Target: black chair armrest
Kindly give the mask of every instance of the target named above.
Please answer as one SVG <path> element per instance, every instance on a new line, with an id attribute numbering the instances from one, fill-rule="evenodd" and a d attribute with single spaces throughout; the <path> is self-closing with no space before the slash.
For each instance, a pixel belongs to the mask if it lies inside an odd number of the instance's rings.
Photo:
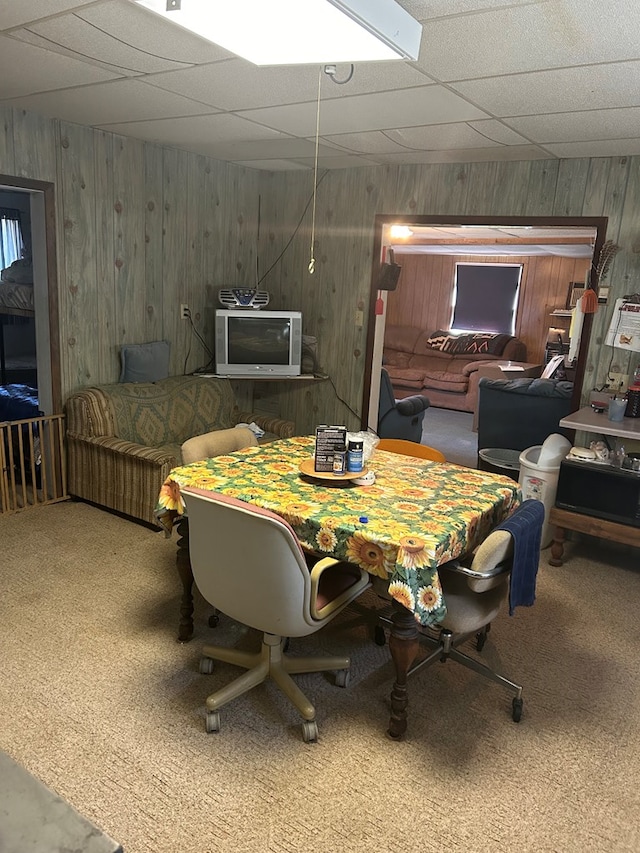
<path id="1" fill-rule="evenodd" d="M 430 406 L 430 402 L 428 398 L 422 395 L 413 395 L 396 401 L 396 409 L 400 414 L 408 416 L 414 415 L 424 411 Z"/>

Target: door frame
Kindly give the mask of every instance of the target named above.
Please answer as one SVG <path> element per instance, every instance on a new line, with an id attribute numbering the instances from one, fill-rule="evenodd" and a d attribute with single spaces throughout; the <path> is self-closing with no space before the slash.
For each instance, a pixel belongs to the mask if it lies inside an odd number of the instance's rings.
<path id="1" fill-rule="evenodd" d="M 47 314 L 44 323 L 44 333 L 36 337 L 36 353 L 42 344 L 46 349 L 46 358 L 37 355 L 38 371 L 38 387 L 43 389 L 43 399 L 40 404 L 46 414 L 60 413 L 62 405 L 60 359 L 58 281 L 57 268 L 55 198 L 55 185 L 50 182 L 0 174 L 0 186 L 9 190 L 14 189 L 29 192 L 31 199 L 32 255 L 34 262 L 34 297 L 37 297 L 35 277 L 46 286 L 46 299 L 35 300 L 37 312 L 44 307 Z M 39 324 L 36 319 L 36 331 Z"/>
<path id="2" fill-rule="evenodd" d="M 568 216 L 506 216 L 498 215 L 488 216 L 413 214 L 376 214 L 374 220 L 374 239 L 370 290 L 369 317 L 365 355 L 361 427 L 376 429 L 384 332 L 386 319 L 386 292 L 379 290 L 381 265 L 383 261 L 383 235 L 385 226 L 394 224 L 403 225 L 444 225 L 586 227 L 596 229 L 591 271 L 596 268 L 602 246 L 606 238 L 608 217 Z M 585 314 L 582 329 L 577 359 L 572 402 L 573 409 L 580 409 L 582 389 L 593 320 L 593 314 Z"/>

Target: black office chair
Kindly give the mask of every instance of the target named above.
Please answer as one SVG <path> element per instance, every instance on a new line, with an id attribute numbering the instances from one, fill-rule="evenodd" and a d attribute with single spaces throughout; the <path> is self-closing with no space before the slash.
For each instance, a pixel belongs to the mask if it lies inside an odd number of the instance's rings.
<path id="1" fill-rule="evenodd" d="M 377 433 L 380 438 L 403 439 L 419 443 L 421 439 L 424 413 L 431 403 L 428 398 L 420 394 L 410 396 L 400 400 L 395 399 L 391 380 L 386 369 L 382 368 L 381 377 Z"/>
<path id="2" fill-rule="evenodd" d="M 511 613 L 516 604 L 530 604 L 535 596 L 535 576 L 537 570 L 541 529 L 544 517 L 544 508 L 542 502 L 530 500 L 523 503 L 505 524 L 510 526 L 509 530 L 497 528 L 472 552 L 439 568 L 438 572 L 447 611 L 442 622 L 430 628 L 421 628 L 421 640 L 433 650 L 424 658 L 414 663 L 408 671 L 408 676 L 437 661 L 444 662 L 450 658 L 481 675 L 510 689 L 515 693 L 512 703 L 512 718 L 515 723 L 520 721 L 523 708 L 522 687 L 475 658 L 459 650 L 459 646 L 475 636 L 477 650 L 482 651 L 491 625 L 508 597 Z M 518 550 L 511 530 L 521 528 L 529 525 L 531 538 Z M 379 617 L 382 624 L 391 624 L 391 613 L 387 610 Z M 535 568 L 529 576 L 524 564 L 529 559 L 535 561 Z M 376 630 L 376 642 L 381 643 L 380 629 Z M 515 575 L 513 579 L 514 565 L 514 553 L 516 557 Z M 516 584 L 512 592 L 510 584 Z"/>

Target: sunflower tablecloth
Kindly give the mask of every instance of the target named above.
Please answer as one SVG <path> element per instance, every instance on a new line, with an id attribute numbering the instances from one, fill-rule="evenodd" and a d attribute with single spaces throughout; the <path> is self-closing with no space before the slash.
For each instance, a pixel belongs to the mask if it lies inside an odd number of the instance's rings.
<path id="1" fill-rule="evenodd" d="M 439 463 L 377 450 L 366 466 L 376 474 L 375 483 L 366 487 L 342 481 L 317 480 L 300 474 L 299 463 L 313 456 L 315 440 L 312 435 L 281 440 L 172 469 L 161 490 L 155 515 L 168 532 L 185 511 L 179 488 L 189 486 L 219 492 L 270 510 L 281 516 L 291 525 L 305 550 L 350 561 L 373 575 L 389 580 L 389 594 L 413 612 L 418 623 L 428 625 L 439 623 L 447 612 L 436 568 L 473 548 L 521 502 L 518 483 L 506 477 L 446 463 Z"/>

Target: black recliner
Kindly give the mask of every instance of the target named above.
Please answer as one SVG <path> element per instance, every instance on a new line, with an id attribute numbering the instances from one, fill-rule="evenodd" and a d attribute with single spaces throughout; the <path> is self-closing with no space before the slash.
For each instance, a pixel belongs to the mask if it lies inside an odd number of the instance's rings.
<path id="1" fill-rule="evenodd" d="M 394 398 L 393 388 L 388 372 L 382 367 L 381 376 L 377 434 L 381 438 L 393 438 L 404 439 L 419 443 L 421 439 L 424 413 L 431 403 L 428 398 L 420 394 L 411 396 L 398 400 Z"/>
<path id="2" fill-rule="evenodd" d="M 557 433 L 569 437 L 569 431 L 559 427 L 559 421 L 572 411 L 573 382 L 550 379 L 531 378 L 511 379 L 491 379 L 484 377 L 479 380 L 478 417 L 478 450 L 497 448 L 521 451 L 533 446 L 541 445 L 550 434 Z M 479 455 L 478 467 L 483 468 L 482 459 Z"/>

